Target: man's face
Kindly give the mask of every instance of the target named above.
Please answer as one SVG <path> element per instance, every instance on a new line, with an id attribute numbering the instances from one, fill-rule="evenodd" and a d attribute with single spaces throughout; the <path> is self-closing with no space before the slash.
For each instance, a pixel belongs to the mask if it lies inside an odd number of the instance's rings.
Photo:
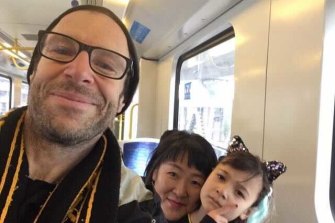
<path id="1" fill-rule="evenodd" d="M 91 68 L 89 64 L 89 56 L 86 51 L 82 51 L 72 62 L 66 63 L 60 63 L 46 58 L 42 56 L 30 80 L 31 81 L 29 97 L 29 103 L 27 116 L 32 118 L 32 122 L 34 129 L 49 139 L 65 145 L 72 145 L 89 140 L 96 136 L 100 135 L 110 124 L 114 119 L 117 112 L 121 111 L 123 105 L 123 98 L 124 78 L 120 80 L 115 80 L 103 77 L 95 73 Z M 51 31 L 67 35 L 87 45 L 95 46 L 115 51 L 129 58 L 129 56 L 126 37 L 119 26 L 109 17 L 101 13 L 86 11 L 78 11 L 66 15 Z"/>

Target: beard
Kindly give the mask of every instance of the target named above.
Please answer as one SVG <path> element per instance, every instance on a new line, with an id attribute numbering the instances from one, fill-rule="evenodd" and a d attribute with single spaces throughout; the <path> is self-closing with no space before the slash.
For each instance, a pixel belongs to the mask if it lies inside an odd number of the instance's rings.
<path id="1" fill-rule="evenodd" d="M 110 126 L 114 119 L 116 114 L 118 105 L 111 103 L 112 102 L 107 103 L 104 97 L 98 92 L 92 92 L 92 90 L 68 80 L 63 82 L 55 83 L 50 82 L 45 84 L 32 82 L 30 88 L 28 103 L 28 113 L 27 113 L 29 125 L 31 129 L 37 136 L 41 136 L 51 142 L 65 146 L 71 146 L 88 141 L 101 134 Z M 45 101 L 50 95 L 50 92 L 54 91 L 59 90 L 79 94 L 84 96 L 95 102 L 95 114 L 90 115 L 81 111 L 74 109 L 66 109 L 53 106 L 49 107 Z M 71 121 L 67 122 L 61 119 L 66 117 L 66 118 Z M 120 95 L 118 103 L 120 103 Z M 69 119 L 69 117 L 73 117 L 73 119 Z M 73 121 L 75 123 L 69 123 Z"/>

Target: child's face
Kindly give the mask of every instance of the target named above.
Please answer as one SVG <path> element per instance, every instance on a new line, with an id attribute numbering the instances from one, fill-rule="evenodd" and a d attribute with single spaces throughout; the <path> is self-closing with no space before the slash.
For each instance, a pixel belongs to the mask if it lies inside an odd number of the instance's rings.
<path id="1" fill-rule="evenodd" d="M 251 174 L 243 171 L 237 170 L 228 165 L 218 164 L 207 179 L 201 191 L 201 198 L 202 206 L 207 213 L 215 209 L 222 207 L 231 207 L 224 209 L 224 213 L 220 213 L 229 221 L 233 220 L 238 217 L 242 219 L 246 219 L 252 210 L 251 206 L 257 199 L 262 188 L 262 180 L 261 176 L 252 177 Z"/>
<path id="2" fill-rule="evenodd" d="M 161 164 L 159 168 L 155 170 L 153 174 L 154 186 L 156 193 L 160 196 L 161 200 L 161 208 L 165 216 L 165 218 L 171 221 L 178 220 L 185 215 L 191 212 L 197 208 L 200 203 L 200 191 L 203 184 L 205 180 L 205 176 L 198 170 L 194 167 L 189 167 L 187 164 L 187 156 L 184 156 L 182 159 L 180 158 L 175 161 L 168 161 Z"/>

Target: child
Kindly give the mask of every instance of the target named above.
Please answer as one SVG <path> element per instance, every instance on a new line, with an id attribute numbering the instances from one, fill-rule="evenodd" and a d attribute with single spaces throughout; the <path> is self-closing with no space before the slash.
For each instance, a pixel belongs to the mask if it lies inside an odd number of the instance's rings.
<path id="1" fill-rule="evenodd" d="M 184 131 L 175 130 L 166 131 L 161 137 L 160 143 L 153 153 L 145 171 L 145 182 L 148 188 L 154 192 L 154 199 L 150 201 L 149 205 L 145 206 L 142 205 L 142 208 L 149 211 L 152 215 L 156 222 L 186 222 L 188 214 L 200 207 L 200 190 L 207 177 L 215 166 L 217 162 L 217 158 L 213 148 L 204 138 L 197 134 Z"/>
<path id="2" fill-rule="evenodd" d="M 218 164 L 207 179 L 201 190 L 201 207 L 189 215 L 189 223 L 196 223 L 215 222 L 226 223 L 231 222 L 236 223 L 247 222 L 250 215 L 254 214 L 263 215 L 260 219 L 256 219 L 258 223 L 263 222 L 265 216 L 261 213 L 257 213 L 257 209 L 271 198 L 272 183 L 278 176 L 286 171 L 286 166 L 279 162 L 273 161 L 264 163 L 257 157 L 248 152 L 248 150 L 239 136 L 235 136 L 228 149 L 227 155 L 221 158 Z M 265 206 L 265 211 L 269 208 Z"/>

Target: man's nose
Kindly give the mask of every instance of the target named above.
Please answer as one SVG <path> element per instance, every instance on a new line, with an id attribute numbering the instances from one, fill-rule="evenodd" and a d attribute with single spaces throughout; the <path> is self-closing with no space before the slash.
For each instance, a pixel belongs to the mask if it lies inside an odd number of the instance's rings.
<path id="1" fill-rule="evenodd" d="M 95 74 L 90 65 L 89 56 L 88 52 L 82 51 L 77 56 L 73 61 L 69 62 L 68 68 L 66 70 L 66 75 L 72 78 L 77 82 L 92 83 L 94 82 L 94 76 Z"/>

